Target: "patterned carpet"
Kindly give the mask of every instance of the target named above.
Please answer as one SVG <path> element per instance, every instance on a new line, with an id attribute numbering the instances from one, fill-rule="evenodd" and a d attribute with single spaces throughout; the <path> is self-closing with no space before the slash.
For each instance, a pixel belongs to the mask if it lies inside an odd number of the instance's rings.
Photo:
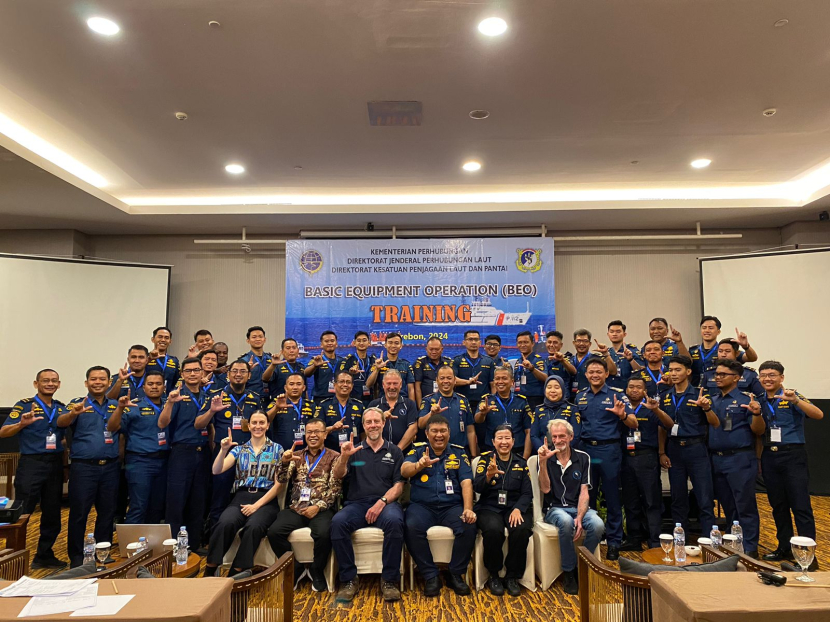
<path id="1" fill-rule="evenodd" d="M 526 592 L 520 598 L 495 598 L 487 590 L 475 591 L 468 597 L 459 597 L 446 587 L 438 599 L 426 599 L 420 594 L 421 582 L 415 592 L 409 590 L 408 580 L 402 601 L 391 604 L 384 603 L 380 597 L 380 577 L 371 576 L 360 580 L 360 590 L 351 606 L 336 605 L 333 594 L 319 594 L 311 592 L 310 583 L 304 580 L 295 593 L 294 620 L 320 620 L 326 622 L 390 622 L 404 620 L 408 622 L 521 622 L 532 620 L 554 622 L 579 620 L 578 599 L 563 592 L 558 581 L 548 591 Z M 825 552 L 830 550 L 830 497 L 813 497 L 812 501 L 817 523 L 817 542 L 821 561 L 830 559 Z M 766 496 L 758 494 L 758 503 L 761 519 L 760 549 L 762 554 L 776 547 L 774 526 Z M 36 545 L 40 516 L 37 512 L 31 521 L 27 541 L 28 548 L 33 555 Z M 64 528 L 58 539 L 54 551 L 59 558 L 66 560 L 66 532 Z M 33 571 L 32 577 L 45 576 L 50 571 Z M 623 553 L 634 559 L 640 558 L 637 553 Z M 64 525 L 68 515 L 68 508 L 63 509 Z M 94 514 L 90 517 L 89 532 L 94 521 Z"/>

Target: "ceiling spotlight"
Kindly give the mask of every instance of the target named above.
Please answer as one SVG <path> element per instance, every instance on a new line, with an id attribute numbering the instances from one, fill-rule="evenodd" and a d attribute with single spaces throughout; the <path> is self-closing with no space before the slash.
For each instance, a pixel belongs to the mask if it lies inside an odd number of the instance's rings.
<path id="1" fill-rule="evenodd" d="M 481 163 L 477 161 L 466 161 L 462 166 L 463 170 L 470 172 L 474 172 L 479 171 L 482 167 Z"/>
<path id="2" fill-rule="evenodd" d="M 208 22 L 209 27 L 215 28 L 219 28 L 221 26 L 220 22 L 219 22 L 215 20 L 212 20 Z"/>
<path id="3" fill-rule="evenodd" d="M 225 169 L 228 173 L 236 175 L 244 173 L 246 169 L 242 165 L 233 163 L 235 164 L 229 164 L 225 166 Z"/>
<path id="4" fill-rule="evenodd" d="M 490 115 L 489 111 L 483 110 L 473 110 L 469 112 L 469 117 L 473 119 L 480 120 L 488 118 Z"/>
<path id="5" fill-rule="evenodd" d="M 303 166 L 298 165 L 293 167 L 294 170 L 299 171 L 303 170 Z"/>
<path id="6" fill-rule="evenodd" d="M 176 120 L 177 119 L 182 121 L 188 119 L 188 117 L 187 113 L 179 111 L 175 113 Z"/>
<path id="7" fill-rule="evenodd" d="M 776 114 L 777 110 L 776 108 L 769 108 L 767 109 L 766 109 L 762 112 L 763 116 L 768 117 L 770 117 Z"/>
<path id="8" fill-rule="evenodd" d="M 702 158 L 701 159 L 697 159 L 691 162 L 691 165 L 693 168 L 700 169 L 708 167 L 712 162 L 710 159 Z"/>
<path id="9" fill-rule="evenodd" d="M 504 34 L 507 29 L 507 24 L 505 20 L 497 17 L 491 17 L 485 19 L 479 23 L 478 30 L 483 34 L 487 36 L 498 36 Z"/>
<path id="10" fill-rule="evenodd" d="M 112 36 L 116 34 L 120 31 L 120 27 L 113 21 L 102 17 L 92 17 L 87 20 L 87 24 L 90 29 L 99 34 L 107 36 Z"/>
<path id="11" fill-rule="evenodd" d="M 774 27 L 778 28 L 786 26 L 789 23 L 787 19 L 779 19 L 774 23 Z"/>

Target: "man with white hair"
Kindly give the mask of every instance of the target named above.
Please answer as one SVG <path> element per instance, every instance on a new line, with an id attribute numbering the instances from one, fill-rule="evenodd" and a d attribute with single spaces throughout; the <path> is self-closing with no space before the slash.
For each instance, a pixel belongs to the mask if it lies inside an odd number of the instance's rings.
<path id="1" fill-rule="evenodd" d="M 597 548 L 605 529 L 603 522 L 596 512 L 589 508 L 589 490 L 591 486 L 590 468 L 591 458 L 586 452 L 570 448 L 574 433 L 571 424 L 561 418 L 549 422 L 547 435 L 538 452 L 539 464 L 539 485 L 544 497 L 545 522 L 556 526 L 558 530 L 563 576 L 563 587 L 566 593 L 578 594 L 577 560 L 574 543 L 584 534 L 584 546 L 592 552 Z M 549 449 L 549 443 L 553 444 L 553 449 Z"/>
<path id="2" fill-rule="evenodd" d="M 376 407 L 384 412 L 385 420 L 382 434 L 383 438 L 395 444 L 403 451 L 407 451 L 417 433 L 418 409 L 414 401 L 401 395 L 403 379 L 399 371 L 395 369 L 389 369 L 384 376 L 382 381 L 383 393 L 379 399 L 374 400 L 369 404 L 369 408 Z"/>

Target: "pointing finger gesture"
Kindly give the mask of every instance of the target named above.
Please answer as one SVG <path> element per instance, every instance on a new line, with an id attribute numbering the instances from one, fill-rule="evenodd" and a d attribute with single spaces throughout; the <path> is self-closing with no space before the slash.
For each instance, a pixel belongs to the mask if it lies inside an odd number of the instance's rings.
<path id="1" fill-rule="evenodd" d="M 86 396 L 82 401 L 74 404 L 72 408 L 71 414 L 74 416 L 78 416 L 83 413 L 90 412 L 93 410 L 91 403 L 88 407 L 84 405 L 88 402 Z"/>
<path id="2" fill-rule="evenodd" d="M 175 403 L 182 401 L 183 397 L 179 389 L 175 389 L 168 394 L 168 401 Z"/>
<path id="3" fill-rule="evenodd" d="M 672 326 L 670 324 L 670 328 L 672 339 L 672 340 L 679 343 L 682 342 L 682 336 L 680 332 Z"/>
<path id="4" fill-rule="evenodd" d="M 220 447 L 223 451 L 227 453 L 232 447 L 237 445 L 237 443 L 233 441 L 232 433 L 232 429 L 228 427 L 228 436 L 222 439 Z"/>

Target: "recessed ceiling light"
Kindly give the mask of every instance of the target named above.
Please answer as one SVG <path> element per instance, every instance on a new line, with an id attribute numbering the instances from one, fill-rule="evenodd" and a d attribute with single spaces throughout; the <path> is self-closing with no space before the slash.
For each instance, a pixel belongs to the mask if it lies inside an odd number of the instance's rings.
<path id="1" fill-rule="evenodd" d="M 505 20 L 497 17 L 490 17 L 481 21 L 478 26 L 478 30 L 483 34 L 487 36 L 498 36 L 504 34 L 507 29 L 507 24 Z"/>
<path id="2" fill-rule="evenodd" d="M 297 165 L 293 167 L 293 169 L 299 171 L 303 170 L 303 166 Z"/>
<path id="3" fill-rule="evenodd" d="M 776 108 L 769 108 L 767 109 L 766 109 L 762 112 L 763 116 L 768 117 L 774 116 L 776 114 L 777 110 Z"/>
<path id="4" fill-rule="evenodd" d="M 481 163 L 477 161 L 466 161 L 462 166 L 463 170 L 470 172 L 474 172 L 479 171 L 482 167 Z"/>
<path id="5" fill-rule="evenodd" d="M 113 21 L 102 17 L 92 17 L 87 20 L 87 24 L 90 29 L 99 34 L 107 36 L 112 36 L 116 34 L 120 31 L 120 27 Z"/>
<path id="6" fill-rule="evenodd" d="M 489 111 L 478 109 L 480 110 L 473 110 L 469 112 L 469 117 L 473 119 L 480 120 L 488 118 L 490 115 Z"/>
<path id="7" fill-rule="evenodd" d="M 779 28 L 785 26 L 789 23 L 787 19 L 780 19 L 774 23 L 774 27 Z"/>
<path id="8" fill-rule="evenodd" d="M 697 159 L 691 162 L 691 166 L 698 169 L 705 168 L 710 165 L 712 161 L 710 159 L 702 158 L 701 159 Z"/>
<path id="9" fill-rule="evenodd" d="M 237 175 L 245 172 L 245 169 L 243 165 L 232 163 L 234 164 L 229 164 L 224 167 L 226 171 L 231 174 Z"/>

